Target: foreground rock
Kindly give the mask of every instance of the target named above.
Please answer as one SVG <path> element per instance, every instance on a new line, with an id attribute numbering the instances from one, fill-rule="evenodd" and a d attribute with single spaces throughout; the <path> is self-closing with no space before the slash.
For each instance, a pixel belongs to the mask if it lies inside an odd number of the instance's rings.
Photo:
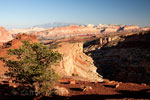
<path id="1" fill-rule="evenodd" d="M 5 28 L 1 27 L 0 28 L 0 43 L 5 42 L 7 42 L 13 39 L 12 36 Z"/>
<path id="2" fill-rule="evenodd" d="M 62 96 L 66 96 L 69 95 L 69 91 L 64 87 L 55 86 L 52 90 L 52 95 Z"/>

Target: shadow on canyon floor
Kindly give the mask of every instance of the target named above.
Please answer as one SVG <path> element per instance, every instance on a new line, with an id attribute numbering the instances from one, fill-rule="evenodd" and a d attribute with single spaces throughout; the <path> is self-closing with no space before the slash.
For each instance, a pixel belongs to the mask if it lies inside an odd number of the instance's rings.
<path id="1" fill-rule="evenodd" d="M 99 49 L 98 49 L 91 51 L 85 53 L 93 58 L 95 66 L 98 68 L 97 71 L 99 73 L 105 78 L 107 78 L 111 80 L 127 82 L 141 83 L 145 83 L 149 84 L 150 82 L 150 65 L 149 67 L 150 61 L 150 32 L 145 32 L 144 35 L 141 31 L 141 33 L 125 37 L 122 37 L 120 38 L 124 40 L 122 41 L 112 41 L 104 45 Z M 92 45 L 96 44 L 95 40 L 94 43 L 92 40 L 91 45 Z M 86 46 L 88 44 L 86 43 L 85 43 Z M 89 42 L 87 43 L 89 44 L 91 43 Z"/>
<path id="2" fill-rule="evenodd" d="M 95 95 L 97 94 L 93 95 L 80 95 L 69 97 L 44 97 L 41 99 L 39 100 L 94 100 L 92 99 L 96 100 L 100 100 L 111 99 L 118 99 L 122 100 L 120 99 L 126 99 L 124 98 L 129 99 L 129 98 L 136 99 L 150 99 L 149 94 L 150 96 L 150 93 L 146 92 L 149 91 L 150 91 L 150 90 L 146 90 L 136 91 L 127 91 L 123 90 L 125 91 L 118 91 L 118 94 L 110 95 Z"/>
<path id="3" fill-rule="evenodd" d="M 37 100 L 93 100 L 94 97 L 94 100 L 98 100 L 113 99 L 120 99 L 120 100 L 124 98 L 129 99 L 129 98 L 136 99 L 150 99 L 150 89 L 144 89 L 142 90 L 136 91 L 132 91 L 126 90 L 116 91 L 119 93 L 110 95 L 105 94 L 101 95 L 96 94 L 86 95 L 81 95 L 69 96 L 65 97 L 61 96 L 45 97 L 43 97 Z M 19 96 L 15 95 L 15 96 L 11 94 L 13 90 L 13 88 L 6 85 L 0 85 L 0 100 L 32 100 L 35 98 L 32 96 Z"/>

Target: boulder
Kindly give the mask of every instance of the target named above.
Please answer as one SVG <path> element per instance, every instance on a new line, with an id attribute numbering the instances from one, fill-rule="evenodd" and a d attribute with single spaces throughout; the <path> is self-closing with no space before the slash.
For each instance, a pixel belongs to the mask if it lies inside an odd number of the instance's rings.
<path id="1" fill-rule="evenodd" d="M 75 80 L 71 80 L 70 79 L 69 84 L 76 84 L 76 81 Z"/>
<path id="2" fill-rule="evenodd" d="M 82 85 L 81 88 L 82 91 L 87 91 L 92 90 L 92 87 L 90 86 L 86 86 Z"/>
<path id="3" fill-rule="evenodd" d="M 63 96 L 67 96 L 69 93 L 69 91 L 64 87 L 55 86 L 52 90 L 52 95 Z"/>

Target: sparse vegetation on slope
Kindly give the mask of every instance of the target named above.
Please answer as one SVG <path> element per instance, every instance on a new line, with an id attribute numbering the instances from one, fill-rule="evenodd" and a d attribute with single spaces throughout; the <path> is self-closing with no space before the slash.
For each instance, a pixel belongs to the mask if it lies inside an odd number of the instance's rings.
<path id="1" fill-rule="evenodd" d="M 5 64 L 5 66 L 7 66 L 9 70 L 10 71 L 6 72 L 6 75 L 10 76 L 11 78 L 15 78 L 14 81 L 16 83 L 22 84 L 24 87 L 24 85 L 28 85 L 36 91 L 38 95 L 40 94 L 41 96 L 41 93 L 45 95 L 49 95 L 49 90 L 53 87 L 55 82 L 59 79 L 59 76 L 51 69 L 50 65 L 51 65 L 57 62 L 61 59 L 61 54 L 58 53 L 53 51 L 47 47 L 38 43 L 34 43 L 32 44 L 28 41 L 23 41 L 23 45 L 18 49 L 10 49 L 8 52 L 8 54 L 9 58 L 3 57 L 1 59 Z M 16 57 L 15 59 L 10 59 L 11 56 Z"/>

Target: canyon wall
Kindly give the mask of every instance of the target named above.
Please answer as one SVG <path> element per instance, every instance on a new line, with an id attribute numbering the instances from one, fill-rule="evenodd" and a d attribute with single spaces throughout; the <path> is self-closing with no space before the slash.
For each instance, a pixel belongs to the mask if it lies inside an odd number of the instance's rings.
<path id="1" fill-rule="evenodd" d="M 89 57 L 83 53 L 83 43 L 69 43 L 63 42 L 65 43 L 60 43 L 58 48 L 56 50 L 62 54 L 63 56 L 63 58 L 59 65 L 60 66 L 58 66 L 54 68 L 57 72 L 59 74 L 62 76 L 72 76 L 77 75 L 77 76 L 85 78 L 88 81 L 97 81 L 102 82 L 103 80 L 102 76 L 97 73 L 97 68 L 94 66 L 92 58 Z"/>
<path id="2" fill-rule="evenodd" d="M 89 44 L 89 50 L 88 52 L 88 47 L 86 47 L 86 54 L 92 57 L 94 61 L 95 65 L 98 69 L 98 72 L 105 78 L 112 80 L 127 82 L 144 83 L 150 84 L 150 65 L 149 67 L 150 61 L 150 45 L 149 47 L 150 41 L 150 31 L 148 32 L 141 32 L 134 34 L 130 34 L 121 36 L 117 35 L 112 37 L 105 37 L 101 38 L 98 40 L 97 41 L 101 40 L 101 42 L 98 42 L 92 45 L 99 45 L 97 46 L 91 46 L 94 47 L 101 47 L 100 49 L 98 48 L 94 48 L 91 52 L 90 43 Z M 114 40 L 111 39 L 114 38 Z M 107 40 L 112 40 L 110 41 Z"/>

